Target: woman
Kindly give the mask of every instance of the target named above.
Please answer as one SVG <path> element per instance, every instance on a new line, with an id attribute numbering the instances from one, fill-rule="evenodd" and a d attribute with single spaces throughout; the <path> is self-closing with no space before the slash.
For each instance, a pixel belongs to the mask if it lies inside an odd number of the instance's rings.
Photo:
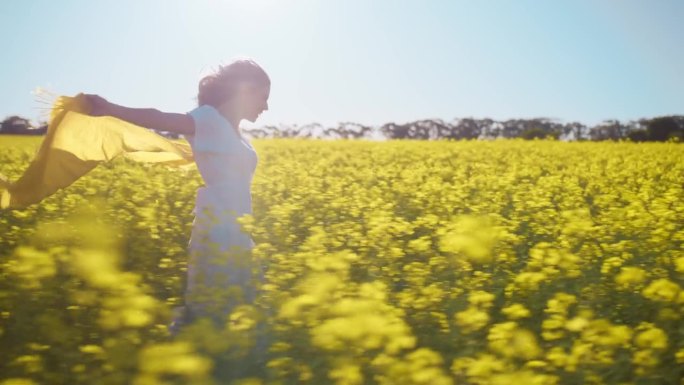
<path id="1" fill-rule="evenodd" d="M 189 244 L 189 256 L 184 308 L 178 312 L 170 328 L 171 334 L 176 334 L 182 324 L 193 318 L 208 316 L 219 322 L 226 322 L 225 316 L 236 305 L 244 301 L 252 302 L 256 295 L 251 278 L 252 271 L 249 253 L 254 246 L 252 239 L 240 230 L 236 217 L 251 213 L 251 182 L 258 160 L 255 150 L 243 136 L 238 124 L 244 119 L 254 122 L 262 112 L 267 110 L 270 91 L 270 79 L 264 70 L 252 59 L 239 59 L 219 68 L 216 72 L 203 78 L 199 84 L 198 107 L 186 114 L 161 112 L 155 109 L 128 108 L 111 103 L 96 95 L 86 94 L 91 108 L 89 114 L 95 116 L 111 116 L 146 128 L 183 134 L 191 145 L 195 161 L 205 184 L 197 192 L 192 233 Z M 263 279 L 263 272 L 259 268 L 258 279 Z"/>

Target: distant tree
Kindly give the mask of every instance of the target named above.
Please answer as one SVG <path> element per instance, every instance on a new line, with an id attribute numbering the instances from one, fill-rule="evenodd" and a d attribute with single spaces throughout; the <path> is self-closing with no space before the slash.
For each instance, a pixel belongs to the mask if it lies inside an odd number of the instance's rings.
<path id="1" fill-rule="evenodd" d="M 348 122 L 340 122 L 337 127 L 336 131 L 338 136 L 345 139 L 356 139 L 360 138 L 365 137 L 367 133 L 371 131 L 371 127 L 363 125 L 358 123 Z"/>
<path id="2" fill-rule="evenodd" d="M 481 128 L 482 126 L 481 134 L 480 138 L 488 138 L 492 139 L 501 137 L 503 134 L 503 127 L 504 127 L 502 123 L 488 118 L 482 119 Z"/>
<path id="3" fill-rule="evenodd" d="M 388 139 L 414 139 L 423 140 L 446 139 L 473 139 L 518 138 L 530 139 L 551 137 L 555 139 L 572 140 L 616 140 L 628 138 L 633 141 L 664 141 L 674 137 L 684 141 L 684 115 L 678 115 L 657 117 L 650 119 L 644 118 L 623 123 L 617 120 L 606 120 L 595 126 L 590 128 L 579 122 L 561 123 L 553 119 L 543 117 L 497 121 L 489 118 L 477 119 L 472 117 L 456 119 L 448 123 L 440 119 L 424 119 L 402 124 L 392 122 L 379 126 L 369 126 L 352 122 L 340 122 L 334 127 L 324 128 L 320 123 L 312 123 L 301 126 L 294 124 L 290 125 L 284 124 L 263 126 L 259 128 L 245 129 L 245 134 L 252 138 L 311 138 L 356 139 L 374 137 L 376 133 Z M 8 117 L 0 123 L 0 134 L 43 135 L 47 132 L 48 124 L 42 121 L 37 129 L 33 127 L 28 119 L 15 115 Z M 161 135 L 171 138 L 179 138 L 177 134 L 159 131 Z"/>
<path id="4" fill-rule="evenodd" d="M 406 139 L 410 138 L 409 135 L 409 124 L 398 124 L 391 122 L 392 123 L 387 123 L 381 126 L 380 130 L 387 138 L 392 139 Z"/>
<path id="5" fill-rule="evenodd" d="M 675 116 L 666 116 L 664 117 L 658 117 L 650 120 L 647 125 L 647 130 L 650 141 L 666 141 L 674 136 L 684 140 L 684 128 L 680 126 Z"/>
<path id="6" fill-rule="evenodd" d="M 429 139 L 439 139 L 443 138 L 448 137 L 453 127 L 448 123 L 440 119 L 434 119 L 430 120 L 428 125 L 430 132 Z"/>
<path id="7" fill-rule="evenodd" d="M 276 138 L 283 138 L 296 137 L 299 133 L 300 130 L 297 124 L 290 126 L 282 124 L 277 126 L 269 125 L 262 127 L 263 132 L 265 137 Z"/>
<path id="8" fill-rule="evenodd" d="M 26 134 L 32 127 L 29 120 L 25 118 L 15 115 L 8 117 L 1 122 L 0 123 L 0 133 L 5 134 Z"/>
<path id="9" fill-rule="evenodd" d="M 627 135 L 627 137 L 631 140 L 635 142 L 644 142 L 649 140 L 649 135 L 647 130 L 643 129 L 634 129 L 636 130 L 631 130 Z"/>
<path id="10" fill-rule="evenodd" d="M 301 132 L 302 132 L 301 136 L 303 137 L 310 138 L 316 138 L 320 137 L 324 130 L 322 125 L 318 123 L 309 123 L 311 124 L 304 125 Z"/>
<path id="11" fill-rule="evenodd" d="M 549 137 L 554 139 L 558 139 L 559 133 L 551 130 L 540 127 L 530 127 L 532 128 L 527 128 L 521 132 L 520 137 L 527 140 L 536 139 L 543 139 Z"/>
<path id="12" fill-rule="evenodd" d="M 342 137 L 337 127 L 331 127 L 324 129 L 323 134 L 325 137 L 330 138 L 340 138 Z"/>
<path id="13" fill-rule="evenodd" d="M 627 131 L 627 127 L 622 124 L 617 120 L 606 120 L 601 123 L 591 128 L 589 132 L 589 135 L 592 140 L 617 140 L 625 138 Z"/>
<path id="14" fill-rule="evenodd" d="M 569 139 L 581 141 L 580 140 L 588 139 L 588 132 L 587 128 L 584 124 L 577 122 L 570 122 L 572 123 L 567 123 L 562 127 L 563 135 Z"/>
<path id="15" fill-rule="evenodd" d="M 254 128 L 252 129 L 247 129 L 245 130 L 251 138 L 262 138 L 266 137 L 266 134 L 264 130 L 260 128 Z"/>
<path id="16" fill-rule="evenodd" d="M 481 126 L 476 119 L 470 118 L 464 118 L 457 121 L 457 122 L 453 128 L 454 134 L 451 136 L 457 139 L 477 139 L 480 135 L 482 131 Z"/>
<path id="17" fill-rule="evenodd" d="M 408 123 L 407 136 L 410 139 L 427 140 L 433 138 L 434 125 L 434 121 L 425 119 L 427 120 L 420 120 Z"/>
<path id="18" fill-rule="evenodd" d="M 48 123 L 46 122 L 41 122 L 38 128 L 36 128 L 28 130 L 27 134 L 30 135 L 45 135 L 47 132 L 48 127 Z"/>
<path id="19" fill-rule="evenodd" d="M 519 137 L 521 132 L 525 129 L 527 125 L 524 119 L 510 119 L 505 121 L 501 122 L 502 126 L 502 132 L 501 130 L 502 137 L 507 138 L 512 138 Z"/>
<path id="20" fill-rule="evenodd" d="M 278 127 L 273 125 L 267 125 L 263 127 L 262 128 L 265 134 L 265 137 L 279 137 L 278 131 L 279 133 Z"/>

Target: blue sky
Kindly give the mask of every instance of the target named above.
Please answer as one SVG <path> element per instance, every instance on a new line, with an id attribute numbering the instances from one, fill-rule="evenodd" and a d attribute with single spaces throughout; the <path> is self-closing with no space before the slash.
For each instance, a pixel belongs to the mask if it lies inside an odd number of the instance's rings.
<path id="1" fill-rule="evenodd" d="M 202 75 L 239 54 L 254 57 L 269 73 L 273 82 L 269 109 L 251 126 L 319 122 L 329 126 L 345 120 L 373 125 L 431 118 L 489 117 L 495 119 L 543 117 L 594 124 L 606 119 L 628 120 L 670 114 L 684 114 L 684 1 L 678 0 L 499 0 L 464 1 L 352 0 L 116 0 L 0 1 L 0 118 L 16 113 L 37 121 L 43 107 L 30 92 L 41 86 L 59 94 L 96 93 L 115 103 L 133 107 L 153 107 L 164 111 L 185 112 L 194 108 L 198 82 Z"/>

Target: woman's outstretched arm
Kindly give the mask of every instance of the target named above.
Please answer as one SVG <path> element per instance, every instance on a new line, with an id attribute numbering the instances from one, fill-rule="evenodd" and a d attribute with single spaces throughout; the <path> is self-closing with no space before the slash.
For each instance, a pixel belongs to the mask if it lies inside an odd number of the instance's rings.
<path id="1" fill-rule="evenodd" d="M 112 116 L 136 125 L 155 130 L 172 132 L 185 135 L 193 135 L 195 131 L 194 122 L 191 116 L 185 114 L 164 112 L 151 108 L 134 108 L 126 107 L 112 103 L 97 95 L 89 94 L 85 94 L 92 108 L 90 115 L 95 116 Z"/>

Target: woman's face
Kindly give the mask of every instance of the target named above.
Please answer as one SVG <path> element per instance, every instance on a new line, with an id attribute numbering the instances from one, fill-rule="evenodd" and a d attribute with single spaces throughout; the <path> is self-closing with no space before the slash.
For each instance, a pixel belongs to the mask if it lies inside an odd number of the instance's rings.
<path id="1" fill-rule="evenodd" d="M 270 85 L 258 85 L 250 84 L 245 87 L 241 93 L 241 106 L 243 118 L 251 122 L 255 122 L 260 114 L 264 111 L 268 110 L 268 100 L 270 93 Z"/>

